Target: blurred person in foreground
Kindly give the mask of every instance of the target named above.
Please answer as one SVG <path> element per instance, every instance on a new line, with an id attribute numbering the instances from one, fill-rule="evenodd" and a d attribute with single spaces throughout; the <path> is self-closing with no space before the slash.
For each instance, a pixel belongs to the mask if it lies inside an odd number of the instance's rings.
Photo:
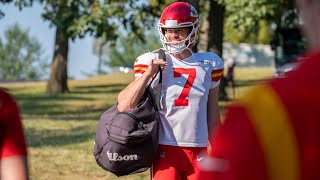
<path id="1" fill-rule="evenodd" d="M 185 2 L 174 2 L 166 7 L 162 13 L 158 25 L 158 29 L 163 48 L 165 50 L 166 60 L 160 59 L 157 53 L 149 52 L 143 54 L 136 59 L 134 70 L 136 79 L 118 94 L 118 110 L 122 111 L 134 108 L 140 100 L 151 79 L 157 72 L 161 66 L 163 77 L 160 104 L 161 108 L 160 113 L 159 138 L 159 151 L 151 169 L 151 179 L 158 180 L 194 179 L 199 172 L 196 165 L 198 160 L 197 155 L 206 150 L 208 145 L 208 137 L 216 125 L 220 123 L 220 115 L 218 103 L 218 92 L 220 81 L 223 71 L 223 61 L 218 55 L 212 52 L 193 53 L 191 49 L 197 42 L 199 30 L 200 18 L 195 8 L 191 5 Z M 151 87 L 152 90 L 157 87 Z"/>
<path id="2" fill-rule="evenodd" d="M 296 0 L 298 11 L 302 19 L 302 29 L 309 45 L 309 51 L 305 60 L 300 64 L 296 70 L 289 72 L 287 78 L 280 78 L 272 80 L 264 84 L 249 91 L 247 95 L 230 107 L 227 112 L 224 123 L 215 135 L 211 137 L 212 149 L 208 157 L 204 158 L 199 164 L 201 171 L 200 175 L 197 179 L 232 180 L 265 180 L 269 179 L 276 180 L 313 180 L 320 179 L 320 75 L 319 71 L 320 67 L 320 0 Z"/>
<path id="3" fill-rule="evenodd" d="M 10 95 L 0 88 L 0 180 L 26 180 L 30 178 L 28 178 L 27 155 L 27 151 L 26 144 L 21 122 L 18 108 L 15 101 Z"/>

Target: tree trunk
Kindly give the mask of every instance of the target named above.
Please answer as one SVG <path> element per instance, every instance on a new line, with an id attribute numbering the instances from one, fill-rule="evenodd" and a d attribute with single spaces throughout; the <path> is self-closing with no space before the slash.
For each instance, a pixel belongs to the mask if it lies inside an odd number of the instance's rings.
<path id="1" fill-rule="evenodd" d="M 99 45 L 98 60 L 97 75 L 101 75 L 102 73 L 102 61 L 103 47 L 105 44 L 102 43 L 100 44 Z"/>
<path id="2" fill-rule="evenodd" d="M 205 15 L 205 18 L 203 15 L 201 18 L 201 22 L 200 33 L 199 35 L 201 39 L 200 40 L 198 44 L 198 50 L 199 52 L 203 52 L 207 51 L 208 43 L 208 39 L 209 25 L 208 18 L 207 16 L 209 15 Z"/>
<path id="3" fill-rule="evenodd" d="M 207 51 L 216 52 L 221 58 L 223 54 L 223 37 L 224 21 L 224 17 L 225 7 L 217 3 L 217 1 L 210 1 L 210 9 L 208 17 L 209 24 L 208 43 L 207 47 Z M 219 93 L 219 100 L 228 100 L 228 96 L 226 90 L 227 83 L 225 78 L 223 75 L 220 82 Z"/>
<path id="4" fill-rule="evenodd" d="M 62 93 L 69 92 L 68 86 L 67 84 L 68 76 L 67 72 L 68 52 L 68 37 L 64 32 L 63 30 L 57 27 L 56 31 L 56 35 L 54 53 L 53 60 L 51 65 L 51 69 L 50 78 L 48 82 L 46 92 L 49 94 L 58 94 Z"/>
<path id="5" fill-rule="evenodd" d="M 210 4 L 210 9 L 208 17 L 209 23 L 209 30 L 210 28 L 208 35 L 209 37 L 208 42 L 207 51 L 212 51 L 216 53 L 220 56 L 222 57 L 223 47 L 222 48 L 223 40 L 224 12 L 224 6 L 221 5 L 216 2 L 218 1 L 211 1 Z"/>

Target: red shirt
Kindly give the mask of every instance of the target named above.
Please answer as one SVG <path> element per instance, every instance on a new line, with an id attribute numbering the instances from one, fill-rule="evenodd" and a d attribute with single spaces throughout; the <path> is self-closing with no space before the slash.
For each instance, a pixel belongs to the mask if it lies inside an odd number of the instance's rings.
<path id="1" fill-rule="evenodd" d="M 16 104 L 12 97 L 7 93 L 0 89 L 0 159 L 6 157 L 12 156 L 27 155 L 26 145 L 24 137 L 24 135 L 20 118 L 18 109 Z"/>
<path id="2" fill-rule="evenodd" d="M 263 85 L 252 90 L 241 100 L 228 108 L 224 123 L 215 136 L 211 138 L 212 146 L 212 150 L 209 154 L 209 158 L 199 164 L 202 169 L 199 179 L 229 180 L 278 179 L 303 180 L 320 179 L 320 75 L 319 71 L 320 67 L 320 52 L 309 55 L 297 69 L 289 73 L 287 78 L 283 78 L 275 79 Z"/>

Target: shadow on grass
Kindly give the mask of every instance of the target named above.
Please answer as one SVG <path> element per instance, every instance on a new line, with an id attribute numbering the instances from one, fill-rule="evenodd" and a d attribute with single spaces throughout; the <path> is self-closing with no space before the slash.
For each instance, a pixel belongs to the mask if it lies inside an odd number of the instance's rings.
<path id="1" fill-rule="evenodd" d="M 124 89 L 127 84 L 118 83 L 118 84 L 99 85 L 87 86 L 73 86 L 71 93 L 67 94 L 55 95 L 56 96 L 38 93 L 39 94 L 28 94 L 24 93 L 20 94 L 16 94 L 15 97 L 18 101 L 21 109 L 24 115 L 31 117 L 49 117 L 50 119 L 63 120 L 80 120 L 95 119 L 99 118 L 102 113 L 107 109 L 112 106 L 115 102 L 108 102 L 103 105 L 97 105 L 93 102 L 99 99 L 99 94 L 103 95 L 110 94 L 110 96 L 114 96 L 123 89 Z M 64 107 L 68 101 L 79 101 L 75 107 Z M 81 101 L 86 101 L 86 103 L 92 101 L 94 105 L 81 105 Z M 98 96 L 90 96 L 88 95 L 98 95 Z"/>
<path id="2" fill-rule="evenodd" d="M 21 109 L 23 113 L 23 114 L 27 114 L 32 115 L 30 114 L 36 115 L 34 114 L 43 115 L 55 115 L 58 113 L 63 113 L 63 107 L 60 106 L 65 106 L 60 102 L 71 100 L 84 100 L 88 101 L 89 100 L 93 100 L 92 98 L 80 97 L 71 96 L 67 97 L 56 96 L 54 97 L 45 95 L 39 96 L 27 96 L 17 95 L 19 96 L 15 96 L 18 100 Z"/>
<path id="3" fill-rule="evenodd" d="M 22 105 L 23 113 L 27 118 L 27 119 L 34 118 L 49 118 L 53 120 L 98 120 L 103 112 L 115 104 L 113 103 L 114 104 L 109 103 L 111 104 L 106 104 L 100 107 L 84 107 L 80 109 L 72 110 L 61 110 L 60 106 L 58 109 L 58 105 L 34 105 L 26 106 Z"/>
<path id="4" fill-rule="evenodd" d="M 56 116 L 51 116 L 50 119 L 55 120 L 64 120 L 62 121 L 69 120 L 75 120 L 79 121 L 84 120 L 96 120 L 98 121 L 100 117 L 103 113 L 105 111 L 113 105 L 114 104 L 109 104 L 101 108 L 89 108 L 85 110 L 66 111 L 66 112 L 58 114 L 54 115 Z"/>
<path id="5" fill-rule="evenodd" d="M 90 94 L 107 93 L 117 93 L 124 89 L 127 85 L 128 84 L 124 84 L 119 83 L 115 84 L 102 85 L 86 86 L 76 86 L 72 88 L 71 93 L 80 94 Z"/>
<path id="6" fill-rule="evenodd" d="M 30 100 L 31 101 L 40 101 L 38 102 L 45 101 L 49 101 L 66 100 L 92 100 L 92 98 L 83 97 L 81 96 L 77 96 L 74 94 L 68 94 L 56 95 L 38 94 L 16 94 L 15 97 L 18 101 Z"/>
<path id="7" fill-rule="evenodd" d="M 129 84 L 123 83 L 116 83 L 112 84 L 106 84 L 94 85 L 90 86 L 86 85 L 81 85 L 73 86 L 73 89 L 97 89 L 101 88 L 103 89 L 112 87 L 113 89 L 113 87 L 122 86 L 126 86 Z"/>
<path id="8" fill-rule="evenodd" d="M 32 147 L 55 146 L 53 147 L 67 145 L 81 143 L 87 141 L 91 139 L 93 140 L 96 132 L 88 130 L 87 126 L 81 126 L 83 127 L 71 128 L 73 129 L 55 130 L 37 130 L 29 128 L 26 131 L 28 146 Z"/>

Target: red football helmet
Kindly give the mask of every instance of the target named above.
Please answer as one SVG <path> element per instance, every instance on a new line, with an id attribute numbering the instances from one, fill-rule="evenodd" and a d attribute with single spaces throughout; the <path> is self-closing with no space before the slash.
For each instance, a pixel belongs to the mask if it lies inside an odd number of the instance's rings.
<path id="1" fill-rule="evenodd" d="M 191 5 L 185 2 L 174 2 L 165 8 L 162 13 L 158 25 L 158 29 L 160 37 L 161 42 L 165 50 L 170 53 L 178 54 L 182 52 L 186 49 L 190 49 L 196 42 L 198 38 L 198 34 L 199 24 L 200 19 L 198 14 L 195 8 Z M 165 33 L 165 28 L 181 28 L 184 27 L 190 27 L 191 31 L 185 40 L 177 42 L 168 42 Z"/>

